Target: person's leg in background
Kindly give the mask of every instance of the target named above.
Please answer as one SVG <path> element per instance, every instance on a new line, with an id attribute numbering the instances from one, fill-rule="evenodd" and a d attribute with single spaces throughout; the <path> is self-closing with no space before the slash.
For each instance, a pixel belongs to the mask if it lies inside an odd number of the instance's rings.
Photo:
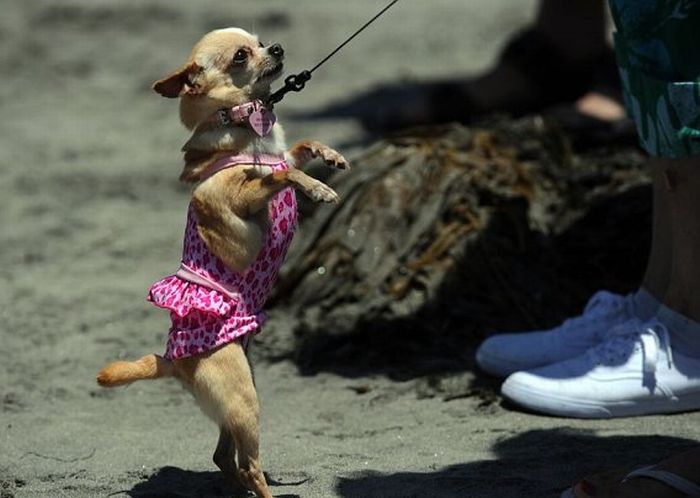
<path id="1" fill-rule="evenodd" d="M 609 52 L 606 37 L 606 12 L 604 0 L 542 0 L 532 27 L 513 39 L 506 48 L 501 60 L 493 69 L 474 80 L 462 83 L 460 89 L 462 101 L 467 102 L 470 109 L 464 108 L 461 115 L 456 113 L 447 117 L 458 121 L 474 112 L 482 113 L 495 110 L 511 111 L 517 114 L 540 111 L 547 107 L 561 102 L 572 101 L 585 93 L 593 83 L 592 78 L 604 55 Z M 605 107 L 588 105 L 592 111 L 606 115 L 616 111 L 621 115 L 624 111 L 620 103 L 610 100 L 605 102 Z"/>
<path id="2" fill-rule="evenodd" d="M 652 162 L 665 170 L 664 176 L 668 179 L 670 228 L 672 242 L 670 278 L 663 300 L 663 305 L 658 315 L 661 322 L 668 322 L 674 347 L 682 353 L 700 359 L 700 154 L 689 158 L 675 159 L 653 158 Z"/>
<path id="3" fill-rule="evenodd" d="M 538 12 L 535 22 L 535 28 L 545 35 L 574 61 L 587 61 L 593 59 L 607 48 L 606 37 L 607 32 L 606 23 L 606 9 L 604 0 L 542 0 L 539 5 Z"/>
<path id="4" fill-rule="evenodd" d="M 588 83 L 587 91 L 576 100 L 574 107 L 581 113 L 603 121 L 615 122 L 624 119 L 626 115 L 625 110 L 616 91 L 612 94 L 616 81 L 600 81 L 600 72 L 610 68 L 604 67 L 611 62 L 605 57 L 608 52 L 607 36 L 606 9 L 604 0 L 578 0 L 574 1 L 542 0 L 534 28 L 552 41 L 573 62 L 588 68 L 587 72 L 593 76 L 593 80 Z"/>
<path id="5" fill-rule="evenodd" d="M 664 298 L 664 304 L 680 313 L 700 322 L 700 155 L 690 160 L 665 160 L 660 158 L 655 160 L 667 173 L 669 188 L 672 192 L 670 196 L 670 212 L 672 219 L 679 221 L 672 224 L 673 252 L 673 262 L 671 270 L 671 283 Z"/>
<path id="6" fill-rule="evenodd" d="M 672 260 L 672 245 L 671 222 L 669 207 L 670 195 L 668 181 L 664 168 L 650 160 L 650 174 L 652 181 L 653 198 L 652 203 L 653 207 L 652 222 L 652 239 L 648 262 L 642 282 L 641 288 L 648 293 L 658 307 L 666 292 L 669 283 Z"/>
<path id="7" fill-rule="evenodd" d="M 369 131 L 384 132 L 412 126 L 451 122 L 467 123 L 487 113 L 504 112 L 519 115 L 535 112 L 552 111 L 550 115 L 568 129 L 599 126 L 603 123 L 626 122 L 619 92 L 619 80 L 614 67 L 614 58 L 607 42 L 607 19 L 604 0 L 540 0 L 537 13 L 532 24 L 510 38 L 492 68 L 475 77 L 457 77 L 449 80 L 394 84 L 372 90 L 358 102 L 352 102 L 352 108 L 340 107 L 342 115 L 357 117 Z M 581 114 L 591 119 L 580 119 Z"/>

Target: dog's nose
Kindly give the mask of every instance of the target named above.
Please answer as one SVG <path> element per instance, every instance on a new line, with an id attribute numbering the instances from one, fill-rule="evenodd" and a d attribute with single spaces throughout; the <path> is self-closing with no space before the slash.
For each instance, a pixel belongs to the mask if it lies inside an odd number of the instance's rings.
<path id="1" fill-rule="evenodd" d="M 271 45 L 268 50 L 270 54 L 274 57 L 279 59 L 280 58 L 284 55 L 284 50 L 280 44 L 276 43 L 276 44 Z"/>

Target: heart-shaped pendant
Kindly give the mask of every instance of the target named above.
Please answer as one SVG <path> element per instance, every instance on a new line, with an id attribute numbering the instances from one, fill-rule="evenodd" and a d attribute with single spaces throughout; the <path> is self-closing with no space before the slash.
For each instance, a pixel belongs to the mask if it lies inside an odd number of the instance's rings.
<path id="1" fill-rule="evenodd" d="M 259 108 L 252 112 L 249 117 L 249 123 L 251 127 L 259 136 L 263 137 L 268 135 L 276 121 L 276 117 L 274 113 L 263 108 Z"/>

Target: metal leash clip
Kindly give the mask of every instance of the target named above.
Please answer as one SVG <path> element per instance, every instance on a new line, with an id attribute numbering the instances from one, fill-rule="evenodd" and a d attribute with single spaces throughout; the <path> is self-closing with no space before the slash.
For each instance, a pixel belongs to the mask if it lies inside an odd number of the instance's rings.
<path id="1" fill-rule="evenodd" d="M 274 104 L 282 100 L 285 94 L 291 91 L 298 92 L 302 90 L 311 78 L 311 71 L 305 70 L 297 74 L 293 74 L 284 79 L 285 84 L 282 88 L 271 94 L 266 103 L 270 110 Z"/>
<path id="2" fill-rule="evenodd" d="M 264 104 L 271 110 L 275 104 L 281 101 L 287 92 L 298 92 L 302 90 L 310 79 L 313 72 L 329 60 L 353 39 L 363 31 L 390 8 L 400 0 L 391 0 L 391 2 L 350 36 L 310 70 L 305 70 L 297 74 L 293 74 L 284 79 L 286 85 L 269 96 Z"/>

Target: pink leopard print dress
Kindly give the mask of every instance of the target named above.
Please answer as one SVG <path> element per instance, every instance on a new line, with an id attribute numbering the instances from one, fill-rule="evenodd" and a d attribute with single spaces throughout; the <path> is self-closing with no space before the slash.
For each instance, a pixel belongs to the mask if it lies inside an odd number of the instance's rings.
<path id="1" fill-rule="evenodd" d="M 269 204 L 270 224 L 263 247 L 250 268 L 243 273 L 237 273 L 225 266 L 221 260 L 211 253 L 198 233 L 196 215 L 191 205 L 188 210 L 181 266 L 176 273 L 157 282 L 150 288 L 148 299 L 157 306 L 169 310 L 172 323 L 165 353 L 167 359 L 179 359 L 203 353 L 238 339 L 249 333 L 258 331 L 266 319 L 262 309 L 269 294 L 292 239 L 297 225 L 297 209 L 295 193 L 292 188 L 287 188 L 274 196 Z M 289 169 L 283 158 L 274 156 L 233 156 L 217 162 L 209 176 L 223 169 L 244 163 L 253 163 L 270 166 L 274 171 Z"/>

